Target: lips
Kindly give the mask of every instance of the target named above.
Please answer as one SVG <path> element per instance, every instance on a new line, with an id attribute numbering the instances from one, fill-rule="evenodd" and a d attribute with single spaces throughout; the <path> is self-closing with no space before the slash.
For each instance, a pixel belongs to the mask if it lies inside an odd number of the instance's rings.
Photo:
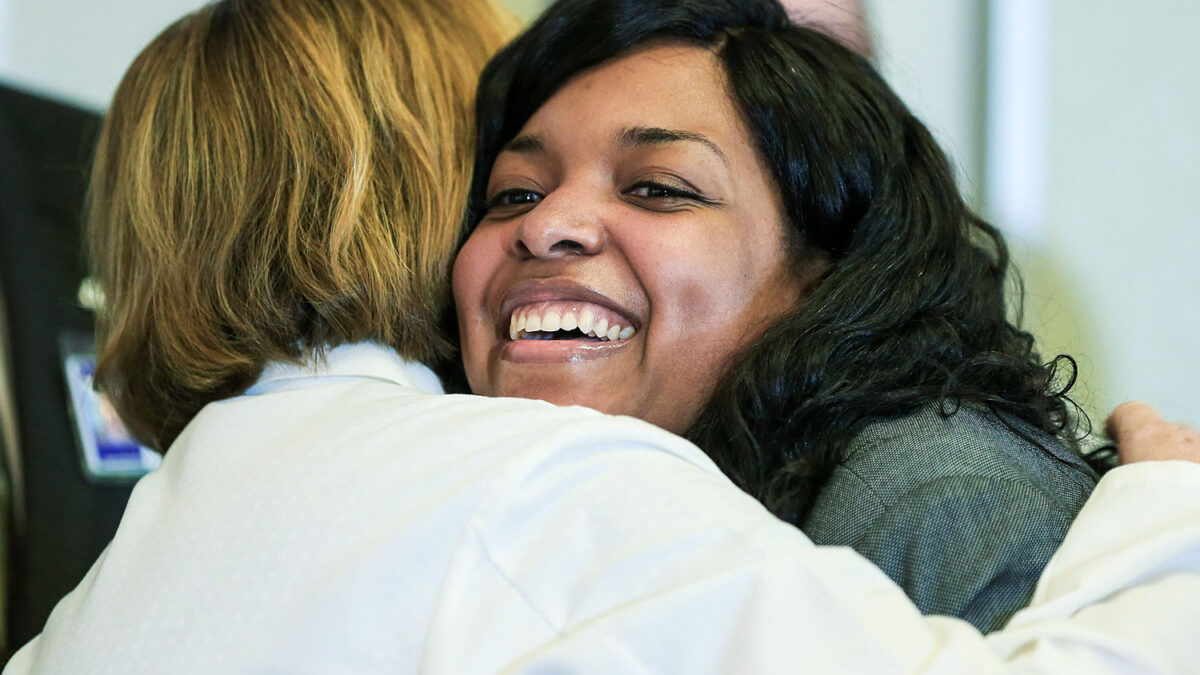
<path id="1" fill-rule="evenodd" d="M 497 331 L 502 337 L 501 355 L 505 360 L 531 362 L 577 361 L 606 355 L 623 346 L 638 333 L 640 326 L 633 313 L 620 307 L 618 303 L 602 292 L 567 279 L 532 279 L 519 282 L 509 289 L 500 304 Z"/>
<path id="2" fill-rule="evenodd" d="M 606 324 L 605 336 L 614 325 L 623 328 L 633 328 L 635 332 L 641 327 L 632 312 L 623 308 L 614 300 L 602 292 L 568 279 L 527 279 L 514 284 L 503 297 L 498 313 L 501 333 L 507 333 L 512 326 L 513 317 L 526 319 L 526 326 L 522 329 L 531 332 L 547 330 L 554 331 L 561 330 L 563 318 L 569 313 L 574 315 L 577 330 L 586 313 L 590 310 L 592 323 L 588 330 L 596 332 L 597 325 L 602 319 Z M 537 319 L 534 327 L 529 325 L 530 319 Z M 544 325 L 547 318 L 551 321 L 549 329 Z M 559 326 L 553 326 L 556 318 Z"/>

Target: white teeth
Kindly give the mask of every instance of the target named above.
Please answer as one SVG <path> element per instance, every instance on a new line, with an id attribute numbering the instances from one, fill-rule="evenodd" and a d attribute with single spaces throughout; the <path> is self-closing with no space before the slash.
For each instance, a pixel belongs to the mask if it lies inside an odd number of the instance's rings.
<path id="1" fill-rule="evenodd" d="M 561 329 L 567 331 L 575 330 L 578 326 L 577 319 L 574 312 L 568 311 L 562 315 L 561 322 Z"/>
<path id="2" fill-rule="evenodd" d="M 632 326 L 624 327 L 617 323 L 610 324 L 607 318 L 601 317 L 597 319 L 592 309 L 585 309 L 577 315 L 575 311 L 569 310 L 560 313 L 552 309 L 547 309 L 542 313 L 535 309 L 527 309 L 522 312 L 516 312 L 510 317 L 509 336 L 511 340 L 539 339 L 546 340 L 553 339 L 551 333 L 558 331 L 571 331 L 578 330 L 584 335 L 603 341 L 613 341 L 629 339 L 637 332 Z"/>

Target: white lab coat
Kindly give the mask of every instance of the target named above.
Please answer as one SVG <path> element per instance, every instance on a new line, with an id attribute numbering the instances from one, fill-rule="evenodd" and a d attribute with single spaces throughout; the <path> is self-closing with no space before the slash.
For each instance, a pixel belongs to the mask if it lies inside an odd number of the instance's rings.
<path id="1" fill-rule="evenodd" d="M 15 656 L 3 673 L 559 673 L 990 672 L 1011 668 L 1066 672 L 1200 672 L 1200 465 L 1163 463 L 1123 467 L 1104 479 L 1042 579 L 1031 608 L 1017 615 L 1008 629 L 985 639 L 964 621 L 922 617 L 886 575 L 849 549 L 818 547 L 735 488 L 696 447 L 640 421 L 530 401 L 443 395 L 432 373 L 377 346 L 362 344 L 335 348 L 320 368 L 272 365 L 246 394 L 206 406 L 173 445 L 161 467 L 137 485 L 116 536 L 79 586 L 59 603 L 42 633 Z"/>

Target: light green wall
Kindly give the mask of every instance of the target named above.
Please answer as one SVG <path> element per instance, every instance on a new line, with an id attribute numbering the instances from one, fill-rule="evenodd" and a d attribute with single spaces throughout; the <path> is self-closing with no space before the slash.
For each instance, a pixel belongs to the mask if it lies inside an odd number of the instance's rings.
<path id="1" fill-rule="evenodd" d="M 1036 228 L 1009 238 L 1026 285 L 1025 326 L 1036 334 L 1045 357 L 1067 352 L 1079 359 L 1080 379 L 1074 394 L 1097 423 L 1120 401 L 1139 397 L 1155 404 L 1170 418 L 1200 423 L 1200 169 L 1200 88 L 1195 71 L 1200 61 L 1200 1 L 1164 0 L 1132 4 L 1115 0 L 1057 0 L 1046 5 L 1048 28 L 1043 108 L 1029 111 L 1045 137 L 1041 152 L 1044 202 L 1036 216 Z M 866 0 L 881 69 L 913 109 L 931 127 L 958 164 L 966 193 L 977 203 L 985 201 L 978 186 L 989 182 L 983 162 L 987 121 L 981 94 L 988 88 L 987 70 L 978 67 L 988 4 L 983 0 Z M 989 0 L 993 9 L 1002 8 L 1010 0 Z"/>
<path id="2" fill-rule="evenodd" d="M 534 17 L 548 4 L 547 0 L 502 0 L 503 4 L 524 20 L 528 21 Z"/>
<path id="3" fill-rule="evenodd" d="M 1032 251 L 1029 271 L 1031 296 L 1051 296 L 1031 318 L 1049 348 L 1071 348 L 1084 354 L 1084 386 L 1093 393 L 1092 409 L 1105 410 L 1124 399 L 1143 398 L 1159 406 L 1168 417 L 1200 423 L 1200 132 L 1200 83 L 1195 72 L 1200 60 L 1200 3 L 1159 1 L 1133 4 L 1111 0 L 1060 0 L 1052 4 L 1048 118 L 1046 235 L 1044 244 Z"/>

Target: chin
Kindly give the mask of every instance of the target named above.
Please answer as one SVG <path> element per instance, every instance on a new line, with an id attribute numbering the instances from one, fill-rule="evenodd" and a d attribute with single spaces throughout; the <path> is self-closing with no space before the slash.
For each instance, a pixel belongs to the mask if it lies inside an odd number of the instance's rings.
<path id="1" fill-rule="evenodd" d="M 495 395 L 508 397 L 523 398 L 545 401 L 560 406 L 581 406 L 591 408 L 607 414 L 620 415 L 629 415 L 633 412 L 621 406 L 621 402 L 589 396 L 580 396 L 581 387 L 577 386 L 549 386 L 543 383 L 538 386 L 502 386 L 498 388 Z"/>

